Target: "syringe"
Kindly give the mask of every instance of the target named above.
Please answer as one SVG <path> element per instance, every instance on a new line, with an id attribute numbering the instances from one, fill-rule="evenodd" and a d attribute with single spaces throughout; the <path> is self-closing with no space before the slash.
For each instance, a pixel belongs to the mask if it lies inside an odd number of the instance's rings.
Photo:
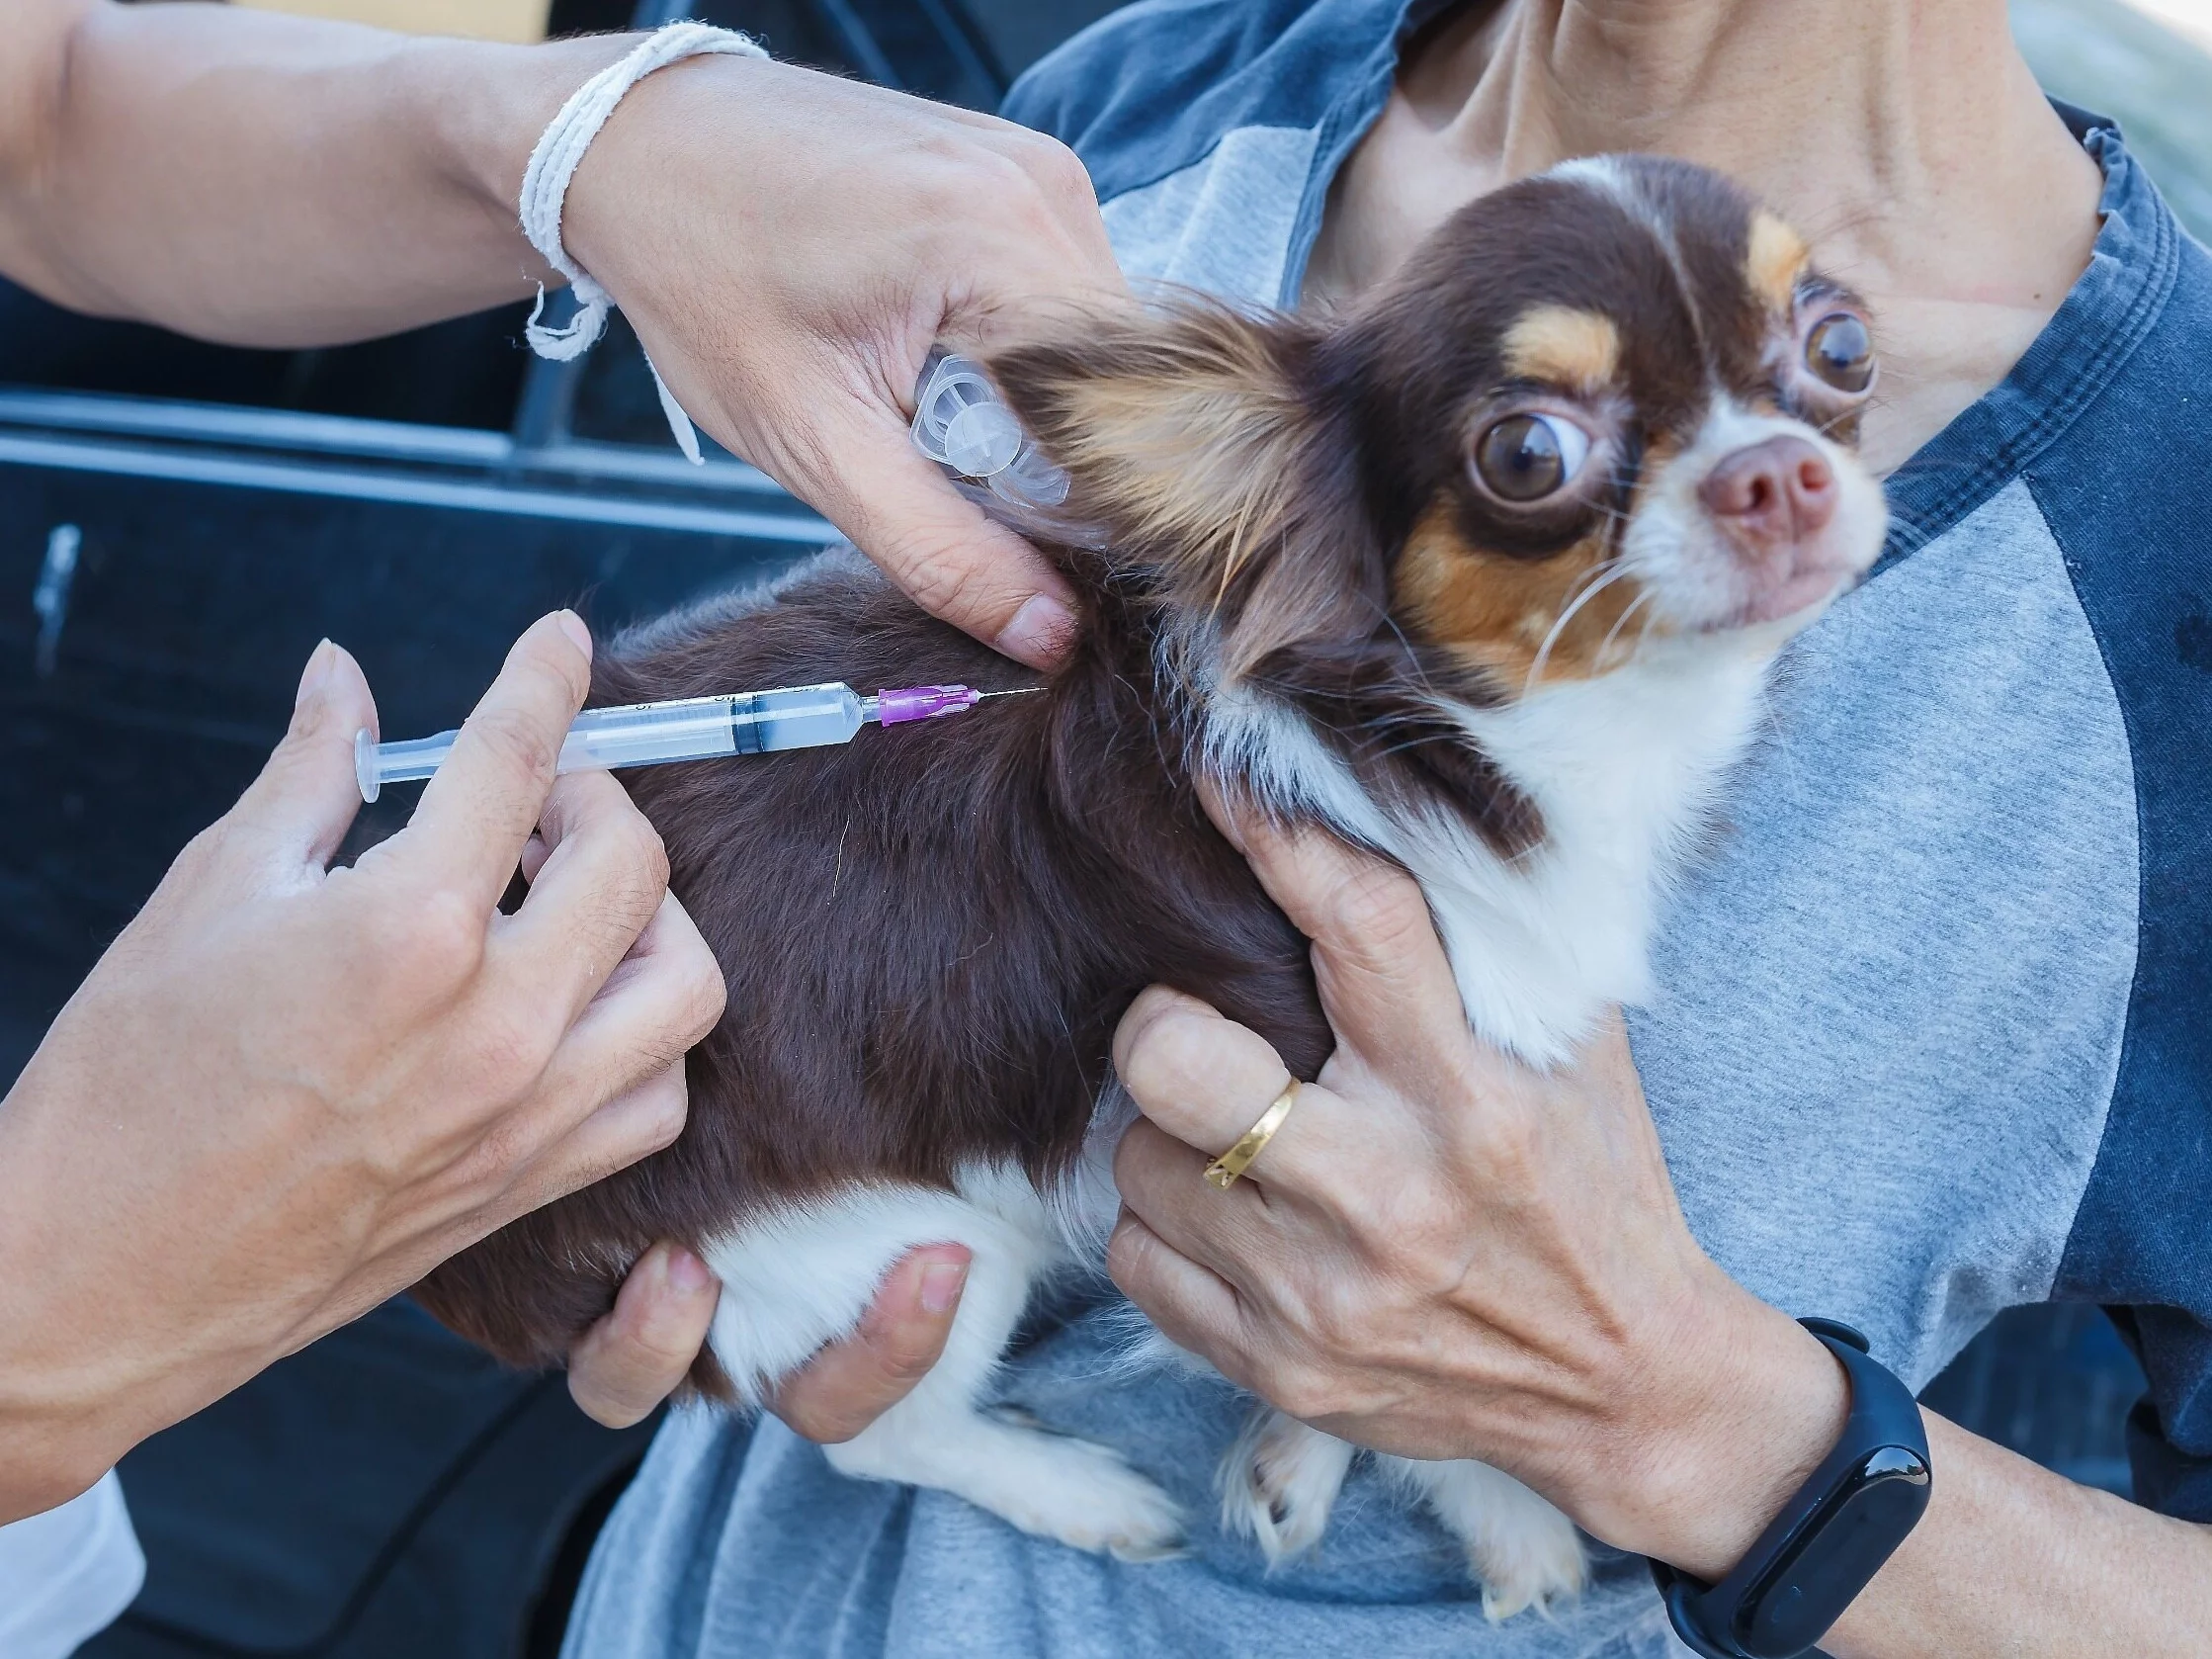
<path id="1" fill-rule="evenodd" d="M 845 743 L 871 721 L 887 726 L 957 715 L 987 699 L 1041 688 L 986 692 L 956 684 L 885 690 L 864 699 L 843 682 L 589 710 L 579 713 L 562 743 L 555 770 L 561 773 Z M 377 743 L 365 729 L 356 739 L 357 779 L 365 802 L 376 802 L 385 783 L 429 779 L 451 752 L 460 733 L 451 730 L 429 738 Z"/>

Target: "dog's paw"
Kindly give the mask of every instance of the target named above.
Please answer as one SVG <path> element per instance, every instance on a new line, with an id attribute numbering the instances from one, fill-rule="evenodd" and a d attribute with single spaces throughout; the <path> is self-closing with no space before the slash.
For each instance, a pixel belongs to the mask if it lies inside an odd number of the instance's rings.
<path id="1" fill-rule="evenodd" d="M 1168 1495 L 1107 1447 L 1029 1426 L 1027 1414 L 1005 1407 L 980 1414 L 943 1413 L 918 1425 L 913 1413 L 896 1407 L 859 1436 L 821 1448 L 829 1465 L 848 1476 L 907 1483 L 947 1491 L 1032 1534 L 1131 1561 L 1157 1560 L 1178 1553 L 1185 1535 L 1182 1512 Z"/>
<path id="2" fill-rule="evenodd" d="M 992 1445 L 978 1450 L 957 1479 L 942 1483 L 1022 1530 L 1091 1552 L 1105 1552 L 1130 1562 L 1159 1560 L 1179 1553 L 1186 1533 L 1180 1509 L 1167 1494 L 1109 1449 L 1081 1440 L 1008 1427 Z"/>
<path id="3" fill-rule="evenodd" d="M 1482 1602 L 1487 1618 L 1496 1623 L 1532 1608 L 1542 1613 L 1579 1596 L 1586 1582 L 1586 1555 L 1577 1530 L 1562 1512 L 1540 1501 L 1515 1518 L 1512 1524 L 1488 1527 L 1480 1538 L 1468 1540 L 1470 1566 L 1482 1583 Z"/>
<path id="4" fill-rule="evenodd" d="M 1468 1460 L 1425 1461 L 1384 1458 L 1383 1471 L 1425 1500 L 1433 1515 L 1462 1543 L 1472 1575 L 1482 1584 L 1484 1612 L 1494 1622 L 1534 1608 L 1541 1612 L 1578 1596 L 1586 1580 L 1586 1561 L 1579 1533 L 1564 1514 L 1525 1485 L 1493 1467 Z"/>
<path id="5" fill-rule="evenodd" d="M 1054 1479 L 1000 1513 L 1019 1528 L 1088 1551 L 1108 1553 L 1127 1562 L 1144 1562 L 1170 1558 L 1181 1551 L 1186 1533 L 1181 1510 L 1167 1494 L 1110 1450 L 1083 1441 L 1063 1440 L 1056 1443 Z"/>
<path id="6" fill-rule="evenodd" d="M 1314 1546 L 1320 1539 L 1355 1452 L 1349 1444 L 1264 1407 L 1255 1412 L 1225 1458 L 1221 1473 L 1223 1526 L 1233 1534 L 1251 1537 L 1272 1567 Z"/>

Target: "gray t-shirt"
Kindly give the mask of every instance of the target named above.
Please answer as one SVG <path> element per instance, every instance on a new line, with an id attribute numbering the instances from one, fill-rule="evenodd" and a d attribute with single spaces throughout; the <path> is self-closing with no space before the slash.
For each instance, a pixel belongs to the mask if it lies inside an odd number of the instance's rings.
<path id="1" fill-rule="evenodd" d="M 2212 356 L 2212 262 L 2181 234 L 2109 127 L 2074 122 L 2106 174 L 2105 224 L 2090 269 L 2017 370 L 1890 481 L 1897 526 L 1885 563 L 1788 653 L 1767 737 L 1732 794 L 1727 825 L 1662 925 L 1654 1004 L 1632 1014 L 1632 1041 L 1685 1211 L 1700 1242 L 1740 1282 L 1786 1311 L 1845 1319 L 1916 1389 L 2002 1307 L 2062 1295 L 2118 1304 L 2155 1384 L 2136 1436 L 2138 1494 L 2174 1513 L 2212 1518 L 2212 1232 L 2199 1225 L 2212 1175 L 2212 455 L 2199 373 Z M 1317 1659 L 1561 1659 L 1678 1653 L 1640 1560 L 1601 1556 L 1591 1592 L 1555 1615 L 1489 1624 L 1454 1548 L 1438 1528 L 1356 1472 L 1318 1551 L 1278 1571 L 1211 1526 L 1213 1473 L 1248 1403 L 1220 1381 L 1108 1377 L 1115 1321 L 1108 1290 L 1038 1316 L 1001 1391 L 1050 1426 L 1114 1445 L 1202 1519 L 1184 1559 L 1132 1566 L 1034 1539 L 945 1494 L 845 1481 L 784 1428 L 689 1410 L 672 1417 L 597 1546 L 570 1630 L 569 1659 L 1099 1659 L 1131 1653 Z M 1407 15 L 1403 0 L 1147 0 L 1075 41 L 1017 86 L 1008 113 L 1069 140 L 1092 170 L 1119 257 L 1131 273 L 1267 305 L 1295 297 L 1331 176 L 1384 103 Z"/>

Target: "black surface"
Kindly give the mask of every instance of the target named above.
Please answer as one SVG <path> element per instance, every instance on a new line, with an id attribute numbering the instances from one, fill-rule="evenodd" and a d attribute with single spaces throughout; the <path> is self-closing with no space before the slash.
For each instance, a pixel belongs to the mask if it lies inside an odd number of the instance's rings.
<path id="1" fill-rule="evenodd" d="M 10 1078 L 69 991 L 190 836 L 228 806 L 283 729 L 299 666 L 319 636 L 342 639 L 364 659 L 392 732 L 423 733 L 454 723 L 483 689 L 514 634 L 549 607 L 573 602 L 602 629 L 761 572 L 795 554 L 792 544 L 0 466 L 0 1057 Z M 493 1659 L 552 1650 L 592 1532 L 641 1450 L 647 1430 L 611 1435 L 575 1412 L 559 1379 L 508 1374 L 402 1302 L 317 1344 L 131 1454 L 123 1477 L 150 1561 L 147 1587 L 124 1622 L 85 1651 L 100 1659 L 171 1659 L 188 1653 Z M 29 595 L 52 524 L 81 524 L 85 546 L 50 680 L 34 672 Z M 419 792 L 403 788 L 365 815 L 356 841 L 395 829 Z"/>
<path id="2" fill-rule="evenodd" d="M 509 1373 L 400 1300 L 289 1359 L 192 1420 L 143 1443 L 120 1469 L 148 1562 L 147 1584 L 122 1622 L 81 1650 L 90 1659 L 168 1659 L 188 1653 L 357 1657 L 433 1654 L 457 1659 L 505 1659 L 524 1653 L 552 1567 L 593 1504 L 593 1527 L 641 1454 L 652 1425 L 615 1433 L 591 1424 L 569 1403 L 559 1378 Z M 559 1625 L 565 1603 L 544 1610 L 543 1624 Z"/>
<path id="3" fill-rule="evenodd" d="M 0 380 L 12 385 L 203 400 L 456 426 L 504 429 L 528 360 L 520 339 L 527 306 L 510 306 L 361 344 L 303 351 L 255 350 L 201 342 L 155 327 L 80 316 L 0 278 Z"/>
<path id="4" fill-rule="evenodd" d="M 190 836 L 228 806 L 283 729 L 300 662 L 324 633 L 361 655 L 393 732 L 432 732 L 467 712 L 520 627 L 552 606 L 572 601 L 601 627 L 667 608 L 695 591 L 752 577 L 796 552 L 791 544 L 0 466 L 0 1076 L 11 1077 L 69 991 Z M 647 1430 L 611 1435 L 575 1412 L 559 1379 L 509 1374 L 400 1302 L 307 1350 L 131 1454 L 123 1477 L 149 1558 L 149 1583 L 125 1621 L 86 1650 L 97 1659 L 168 1659 L 190 1653 L 500 1659 L 552 1650 L 592 1532 L 642 1448 Z M 34 672 L 29 595 L 51 524 L 80 523 L 86 541 L 51 679 Z M 419 792 L 404 788 L 366 815 L 356 840 L 395 829 Z"/>
<path id="5" fill-rule="evenodd" d="M 0 466 L 0 947 L 81 970 L 143 900 L 183 842 L 229 807 L 284 730 L 300 666 L 325 634 L 352 649 L 368 673 L 388 735 L 424 735 L 456 724 L 491 679 L 511 640 L 539 614 L 572 603 L 601 631 L 772 568 L 797 550 L 723 537 Z M 84 547 L 50 679 L 34 673 L 31 593 L 51 526 L 79 524 Z M 385 832 L 402 822 L 416 792 L 403 789 L 365 815 L 365 832 Z"/>

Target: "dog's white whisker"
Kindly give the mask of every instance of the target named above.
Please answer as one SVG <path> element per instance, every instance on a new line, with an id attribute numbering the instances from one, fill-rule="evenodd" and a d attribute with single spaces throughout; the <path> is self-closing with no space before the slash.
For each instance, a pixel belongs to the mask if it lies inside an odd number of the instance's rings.
<path id="1" fill-rule="evenodd" d="M 1603 667 L 1605 656 L 1629 620 L 1641 609 L 1647 605 L 1653 596 L 1650 590 L 1641 592 L 1624 609 L 1599 646 L 1595 658 L 1598 666 Z M 1637 650 L 1640 650 L 1648 634 L 1649 622 L 1647 618 L 1645 632 L 1639 635 Z"/>
<path id="2" fill-rule="evenodd" d="M 1604 572 L 1566 607 L 1547 633 L 1533 660 L 1523 688 L 1524 695 L 1534 691 L 1540 681 L 1554 647 L 1574 618 L 1589 601 L 1628 573 L 1627 565 L 1615 562 L 1597 568 Z"/>

